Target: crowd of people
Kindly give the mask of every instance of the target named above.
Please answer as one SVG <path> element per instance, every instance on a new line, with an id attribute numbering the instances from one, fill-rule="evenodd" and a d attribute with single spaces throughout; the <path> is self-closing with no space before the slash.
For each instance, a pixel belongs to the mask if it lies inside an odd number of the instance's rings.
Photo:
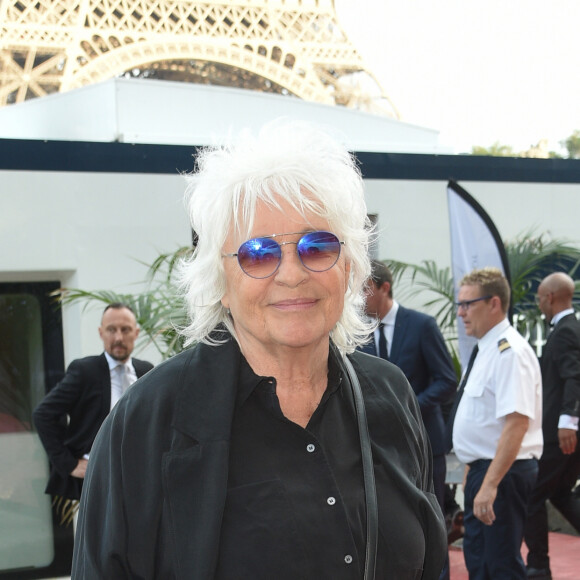
<path id="1" fill-rule="evenodd" d="M 99 330 L 105 353 L 71 362 L 64 377 L 35 410 L 34 421 L 52 467 L 47 493 L 80 501 L 71 578 L 79 579 L 294 579 L 299 578 L 449 580 L 448 531 L 445 522 L 446 455 L 451 445 L 465 467 L 463 552 L 471 580 L 549 579 L 547 499 L 580 531 L 580 497 L 572 491 L 580 472 L 580 451 L 577 434 L 580 411 L 580 326 L 572 307 L 574 281 L 564 273 L 550 274 L 538 287 L 538 306 L 552 327 L 541 361 L 509 322 L 510 286 L 497 268 L 475 269 L 458 282 L 457 315 L 477 344 L 459 382 L 436 319 L 397 303 L 392 273 L 383 262 L 368 258 L 374 232 L 367 215 L 362 178 L 355 159 L 341 143 L 315 127 L 301 122 L 279 122 L 266 125 L 256 136 L 246 131 L 231 145 L 202 150 L 188 187 L 188 211 L 198 242 L 193 255 L 181 264 L 181 286 L 188 309 L 187 349 L 156 367 L 131 356 L 139 331 L 134 312 L 124 303 L 106 307 Z M 521 557 L 522 539 L 529 547 L 527 566 Z M 444 407 L 455 401 L 446 425 Z"/>

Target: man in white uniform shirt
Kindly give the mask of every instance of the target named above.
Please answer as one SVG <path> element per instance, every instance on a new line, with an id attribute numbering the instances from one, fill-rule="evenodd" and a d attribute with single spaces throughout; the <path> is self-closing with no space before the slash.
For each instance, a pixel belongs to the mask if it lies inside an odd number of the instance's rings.
<path id="1" fill-rule="evenodd" d="M 472 271 L 461 280 L 457 306 L 467 334 L 478 339 L 477 353 L 462 392 L 453 427 L 453 444 L 456 455 L 466 466 L 464 481 L 464 520 L 465 530 L 463 549 L 470 580 L 526 580 L 526 569 L 520 553 L 528 501 L 537 476 L 539 459 L 543 448 L 542 425 L 542 389 L 539 363 L 532 349 L 522 336 L 511 326 L 507 318 L 511 291 L 506 279 L 496 267 Z"/>

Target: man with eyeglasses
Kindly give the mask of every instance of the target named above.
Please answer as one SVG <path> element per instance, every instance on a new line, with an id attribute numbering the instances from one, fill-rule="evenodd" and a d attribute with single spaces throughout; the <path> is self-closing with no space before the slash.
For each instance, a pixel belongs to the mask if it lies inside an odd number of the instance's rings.
<path id="1" fill-rule="evenodd" d="M 458 315 L 464 322 L 466 334 L 478 339 L 476 354 L 463 380 L 453 428 L 453 446 L 457 456 L 466 466 L 464 481 L 464 532 L 463 549 L 470 580 L 526 580 L 526 569 L 520 553 L 527 505 L 538 471 L 538 460 L 542 452 L 542 389 L 539 363 L 530 345 L 509 323 L 507 316 L 510 299 L 509 283 L 497 268 L 484 268 L 470 272 L 461 280 L 457 303 Z"/>
<path id="2" fill-rule="evenodd" d="M 525 540 L 528 547 L 528 577 L 537 580 L 551 580 L 548 538 L 548 519 L 546 501 L 550 501 L 580 533 L 580 497 L 572 492 L 580 475 L 580 447 L 577 436 L 580 411 L 580 323 L 576 318 L 572 305 L 575 286 L 571 276 L 558 271 L 546 277 L 538 287 L 537 296 L 538 306 L 553 329 L 545 345 L 541 362 L 543 385 L 543 419 L 544 451 L 540 460 L 538 478 L 531 498 L 525 530 Z"/>

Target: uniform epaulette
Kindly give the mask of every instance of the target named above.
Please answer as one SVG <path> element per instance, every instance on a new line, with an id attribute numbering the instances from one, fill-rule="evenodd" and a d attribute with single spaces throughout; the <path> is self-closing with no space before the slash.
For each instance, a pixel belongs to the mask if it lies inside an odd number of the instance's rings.
<path id="1" fill-rule="evenodd" d="M 507 340 L 506 338 L 503 338 L 498 341 L 498 348 L 500 352 L 500 353 L 511 348 L 511 346 Z"/>

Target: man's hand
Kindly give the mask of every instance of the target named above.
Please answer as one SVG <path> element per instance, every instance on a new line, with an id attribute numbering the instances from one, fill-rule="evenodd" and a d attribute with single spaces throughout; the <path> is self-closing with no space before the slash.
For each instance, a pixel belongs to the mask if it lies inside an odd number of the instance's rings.
<path id="1" fill-rule="evenodd" d="M 485 481 L 474 499 L 473 510 L 475 517 L 487 525 L 492 525 L 496 518 L 493 508 L 493 505 L 497 495 L 497 488 L 489 485 L 485 485 Z"/>
<path id="2" fill-rule="evenodd" d="M 79 459 L 78 463 L 75 469 L 71 472 L 71 476 L 79 478 L 84 479 L 88 463 L 87 459 L 81 458 L 83 459 Z"/>
<path id="3" fill-rule="evenodd" d="M 493 504 L 496 498 L 498 486 L 516 459 L 523 439 L 529 425 L 529 417 L 515 412 L 506 416 L 504 426 L 496 450 L 495 456 L 491 462 L 478 492 L 474 499 L 473 511 L 475 516 L 486 525 L 492 525 L 495 520 L 495 514 L 493 508 Z"/>
<path id="4" fill-rule="evenodd" d="M 497 495 L 497 487 L 487 486 L 482 485 L 474 500 L 473 510 L 474 516 L 487 525 L 491 525 L 495 520 L 495 514 L 493 510 L 493 504 Z M 467 476 L 470 468 L 466 464 L 463 479 L 463 488 L 465 491 Z"/>
<path id="5" fill-rule="evenodd" d="M 577 433 L 574 429 L 559 428 L 558 431 L 559 445 L 562 453 L 567 454 L 572 454 L 576 448 L 577 442 Z"/>

